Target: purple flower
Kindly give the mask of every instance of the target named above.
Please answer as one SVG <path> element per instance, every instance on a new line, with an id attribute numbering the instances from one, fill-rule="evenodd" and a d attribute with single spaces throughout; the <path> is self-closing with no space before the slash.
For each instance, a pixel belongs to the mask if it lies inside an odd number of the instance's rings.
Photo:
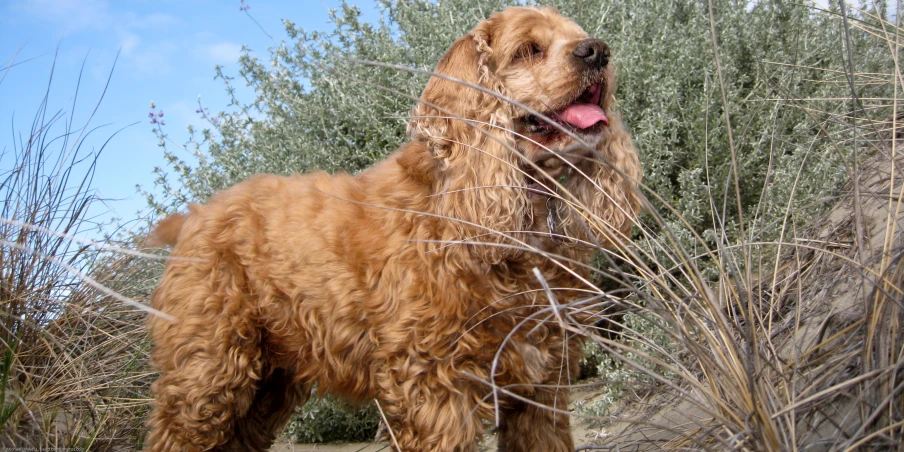
<path id="1" fill-rule="evenodd" d="M 150 122 L 152 124 L 157 124 L 157 120 L 155 116 L 154 118 L 152 114 L 152 118 Z"/>
<path id="2" fill-rule="evenodd" d="M 161 109 L 157 114 L 158 117 L 163 117 L 164 115 L 164 113 Z"/>
<path id="3" fill-rule="evenodd" d="M 154 114 L 153 112 L 149 112 L 149 118 L 154 118 Z"/>

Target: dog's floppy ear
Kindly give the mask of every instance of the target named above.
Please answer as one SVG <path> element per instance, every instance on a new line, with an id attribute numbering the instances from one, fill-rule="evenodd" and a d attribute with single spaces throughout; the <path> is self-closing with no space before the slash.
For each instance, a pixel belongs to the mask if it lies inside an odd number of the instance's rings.
<path id="1" fill-rule="evenodd" d="M 450 133 L 449 127 L 456 124 L 464 126 L 479 125 L 480 121 L 499 119 L 502 114 L 511 115 L 512 107 L 498 96 L 509 96 L 504 87 L 493 74 L 491 67 L 493 51 L 489 44 L 492 23 L 490 19 L 479 23 L 471 32 L 455 41 L 439 61 L 434 71 L 438 75 L 430 78 L 420 98 L 420 103 L 411 111 L 411 120 L 408 126 L 408 134 L 412 140 L 430 142 L 434 148 L 443 148 L 447 143 Z M 481 91 L 476 86 L 490 91 L 496 95 Z"/>
<path id="2" fill-rule="evenodd" d="M 580 200 L 578 206 L 563 210 L 560 225 L 564 235 L 586 241 L 595 241 L 603 247 L 615 249 L 624 245 L 630 238 L 630 232 L 643 205 L 643 197 L 639 189 L 642 174 L 639 159 L 631 138 L 623 124 L 620 115 L 608 108 L 615 103 L 611 99 L 606 102 L 606 114 L 609 119 L 609 131 L 597 147 L 595 156 L 601 160 L 592 164 L 579 164 L 580 174 L 576 174 L 567 181 L 565 188 L 571 195 L 570 199 Z M 581 218 L 589 215 L 593 218 L 592 225 L 600 225 L 600 229 L 592 228 L 594 237 L 587 237 L 588 227 L 586 220 Z"/>
<path id="3" fill-rule="evenodd" d="M 412 111 L 408 131 L 410 138 L 427 146 L 432 157 L 438 160 L 439 175 L 434 188 L 436 194 L 434 202 L 436 213 L 447 218 L 450 234 L 444 240 L 469 242 L 467 250 L 490 263 L 497 263 L 522 252 L 505 246 L 516 244 L 510 238 L 522 236 L 529 205 L 519 169 L 519 158 L 512 133 L 511 105 L 499 97 L 507 94 L 492 72 L 491 64 L 493 56 L 490 39 L 493 24 L 492 19 L 479 23 L 472 32 L 456 41 L 438 63 L 434 76 L 430 78 L 417 106 Z M 478 86 L 490 92 L 483 92 Z"/>

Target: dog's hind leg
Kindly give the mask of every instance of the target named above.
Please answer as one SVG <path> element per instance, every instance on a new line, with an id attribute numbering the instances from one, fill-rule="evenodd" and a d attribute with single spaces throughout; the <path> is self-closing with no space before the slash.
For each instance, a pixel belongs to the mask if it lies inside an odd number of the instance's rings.
<path id="1" fill-rule="evenodd" d="M 154 306 L 177 317 L 174 323 L 153 320 L 151 334 L 156 346 L 153 353 L 154 364 L 163 372 L 152 386 L 154 405 L 148 421 L 150 429 L 146 445 L 148 451 L 206 451 L 227 443 L 233 437 L 235 425 L 251 408 L 262 374 L 261 333 L 255 315 L 255 310 L 247 301 L 247 290 L 243 274 L 235 270 L 234 262 L 221 256 L 208 259 L 208 265 L 185 265 L 173 263 L 154 297 Z"/>
<path id="2" fill-rule="evenodd" d="M 311 386 L 307 384 L 299 384 L 294 382 L 291 374 L 283 369 L 277 369 L 261 382 L 255 396 L 251 407 L 246 414 L 236 421 L 234 434 L 231 440 L 218 449 L 224 451 L 263 451 L 268 450 L 284 428 L 295 411 L 296 406 L 303 404 L 311 394 Z"/>
<path id="3" fill-rule="evenodd" d="M 186 451 L 203 451 L 210 450 L 231 440 L 236 420 L 249 410 L 255 393 L 256 382 L 253 373 L 230 373 L 228 365 L 206 356 L 197 356 L 188 360 L 179 368 L 164 372 L 151 388 L 156 402 L 148 422 L 150 428 L 146 450 L 157 452 L 177 450 Z"/>

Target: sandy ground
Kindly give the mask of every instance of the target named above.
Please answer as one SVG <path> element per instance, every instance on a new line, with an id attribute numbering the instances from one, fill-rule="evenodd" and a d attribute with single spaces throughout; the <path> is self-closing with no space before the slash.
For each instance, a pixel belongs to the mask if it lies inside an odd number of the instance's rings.
<path id="1" fill-rule="evenodd" d="M 274 452 L 311 452 L 315 451 L 320 452 L 366 452 L 389 451 L 389 443 L 356 443 L 334 444 L 302 444 L 280 443 L 275 445 L 270 450 Z"/>
<path id="2" fill-rule="evenodd" d="M 371 443 L 347 443 L 325 444 L 294 444 L 286 442 L 282 442 L 275 445 L 271 448 L 272 452 L 365 452 L 391 451 L 390 446 L 388 442 Z M 589 443 L 588 438 L 592 438 L 595 434 L 587 429 L 583 424 L 577 421 L 575 426 L 573 434 L 576 446 L 584 445 Z M 490 440 L 479 449 L 482 451 L 496 451 L 495 440 Z"/>
<path id="3" fill-rule="evenodd" d="M 321 444 L 296 444 L 286 441 L 281 441 L 271 448 L 271 452 L 367 452 L 390 451 L 391 449 L 388 442 L 368 443 L 343 443 Z M 588 428 L 586 423 L 576 418 L 572 418 L 573 435 L 576 446 L 590 444 L 599 434 Z M 572 393 L 571 401 L 583 400 L 596 394 L 592 391 L 585 391 L 577 390 Z M 481 447 L 480 451 L 496 451 L 496 446 L 494 438 L 488 438 Z"/>

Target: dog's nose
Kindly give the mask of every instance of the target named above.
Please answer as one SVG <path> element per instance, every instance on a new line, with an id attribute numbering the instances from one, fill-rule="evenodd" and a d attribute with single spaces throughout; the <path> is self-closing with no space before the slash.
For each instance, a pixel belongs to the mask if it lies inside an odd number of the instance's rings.
<path id="1" fill-rule="evenodd" d="M 590 67 L 598 69 L 605 67 L 609 63 L 610 52 L 606 43 L 598 39 L 586 39 L 577 45 L 572 52 L 573 56 L 581 60 Z"/>

